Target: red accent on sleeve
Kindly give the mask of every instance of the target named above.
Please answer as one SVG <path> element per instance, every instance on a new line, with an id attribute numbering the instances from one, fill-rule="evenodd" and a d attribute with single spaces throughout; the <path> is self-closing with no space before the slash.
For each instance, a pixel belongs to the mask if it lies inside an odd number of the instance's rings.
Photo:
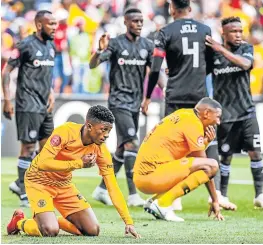
<path id="1" fill-rule="evenodd" d="M 157 48 L 154 48 L 153 55 L 153 57 L 160 57 L 164 58 L 166 56 L 166 52 Z"/>

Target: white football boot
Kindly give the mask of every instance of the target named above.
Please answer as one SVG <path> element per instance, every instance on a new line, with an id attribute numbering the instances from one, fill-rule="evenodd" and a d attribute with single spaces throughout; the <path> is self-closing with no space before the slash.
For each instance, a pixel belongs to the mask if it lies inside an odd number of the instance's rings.
<path id="1" fill-rule="evenodd" d="M 104 189 L 99 186 L 97 186 L 93 192 L 92 195 L 93 199 L 94 199 L 106 205 L 110 206 L 114 205 L 113 204 L 107 190 Z"/>
<path id="2" fill-rule="evenodd" d="M 165 207 L 161 207 L 158 205 L 158 201 L 157 199 L 153 201 L 152 199 L 148 199 L 147 201 L 146 199 L 146 203 L 144 206 L 144 210 L 153 215 L 156 219 L 160 219 L 168 221 L 179 222 L 183 222 L 184 220 L 176 215 L 173 211 L 173 210 L 172 206 L 164 208 Z"/>
<path id="3" fill-rule="evenodd" d="M 127 202 L 128 206 L 141 207 L 143 207 L 145 203 L 145 200 L 142 199 L 138 193 L 134 194 L 128 196 L 128 200 Z"/>
<path id="4" fill-rule="evenodd" d="M 254 198 L 254 206 L 256 209 L 260 209 L 263 208 L 263 193 L 261 193 L 258 197 Z"/>

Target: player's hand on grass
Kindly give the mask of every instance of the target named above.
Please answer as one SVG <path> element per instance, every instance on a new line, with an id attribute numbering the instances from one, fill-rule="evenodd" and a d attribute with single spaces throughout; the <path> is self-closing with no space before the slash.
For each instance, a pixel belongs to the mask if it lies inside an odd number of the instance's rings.
<path id="1" fill-rule="evenodd" d="M 12 102 L 9 100 L 4 100 L 3 110 L 3 114 L 5 117 L 6 118 L 10 120 L 11 120 L 14 113 L 14 108 Z"/>
<path id="2" fill-rule="evenodd" d="M 138 239 L 136 238 L 141 238 L 141 235 L 137 233 L 133 225 L 126 225 L 125 230 L 125 235 L 129 235 L 130 233 L 134 238 Z"/>
<path id="3" fill-rule="evenodd" d="M 204 43 L 208 46 L 209 46 L 214 50 L 220 52 L 218 51 L 222 50 L 222 46 L 223 47 L 220 43 L 216 42 L 213 38 L 212 40 L 212 37 L 207 35 L 206 38 L 206 42 Z"/>
<path id="4" fill-rule="evenodd" d="M 224 217 L 223 216 L 220 212 L 220 207 L 218 202 L 212 202 L 209 208 L 208 217 L 210 217 L 213 213 L 214 215 L 214 219 L 217 219 L 219 221 L 224 221 Z"/>
<path id="5" fill-rule="evenodd" d="M 83 168 L 88 168 L 93 167 L 96 163 L 96 159 L 97 155 L 92 153 L 88 154 L 85 155 L 81 158 L 83 162 Z"/>
<path id="6" fill-rule="evenodd" d="M 103 50 L 107 48 L 108 46 L 108 45 L 110 38 L 108 34 L 106 33 L 104 33 L 99 40 L 99 50 Z"/>
<path id="7" fill-rule="evenodd" d="M 141 105 L 142 113 L 145 115 L 147 115 L 148 107 L 151 101 L 151 99 L 144 98 L 144 99 Z"/>
<path id="8" fill-rule="evenodd" d="M 48 106 L 47 111 L 48 113 L 52 112 L 54 107 L 55 101 L 54 93 L 52 92 L 51 91 L 48 99 Z"/>
<path id="9" fill-rule="evenodd" d="M 207 127 L 206 126 L 205 135 L 205 139 L 207 139 L 208 143 L 214 140 L 216 136 L 216 131 L 214 127 L 210 125 Z"/>

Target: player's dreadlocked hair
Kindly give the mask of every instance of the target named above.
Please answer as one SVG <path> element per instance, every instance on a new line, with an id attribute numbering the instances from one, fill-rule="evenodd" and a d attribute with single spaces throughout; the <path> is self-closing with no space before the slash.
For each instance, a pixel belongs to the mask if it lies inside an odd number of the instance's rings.
<path id="1" fill-rule="evenodd" d="M 142 13 L 140 9 L 136 8 L 127 8 L 129 9 L 125 10 L 124 16 L 125 16 L 132 13 Z"/>
<path id="2" fill-rule="evenodd" d="M 177 9 L 182 9 L 186 8 L 190 6 L 190 0 L 172 0 L 172 1 L 174 5 Z"/>
<path id="3" fill-rule="evenodd" d="M 41 10 L 37 12 L 35 18 L 35 22 L 36 22 L 42 18 L 45 14 L 52 14 L 52 12 L 45 10 Z"/>
<path id="4" fill-rule="evenodd" d="M 103 106 L 99 105 L 94 105 L 96 106 L 92 106 L 88 111 L 86 118 L 86 120 L 90 120 L 98 123 L 101 122 L 105 122 L 114 123 L 115 119 L 111 111 L 107 108 Z"/>
<path id="5" fill-rule="evenodd" d="M 225 25 L 226 25 L 230 23 L 236 22 L 240 22 L 241 24 L 241 21 L 239 17 L 235 17 L 234 16 L 230 17 L 222 19 L 221 23 L 223 27 Z"/>
<path id="6" fill-rule="evenodd" d="M 215 109 L 220 108 L 218 109 L 222 109 L 222 108 L 221 104 L 217 101 L 208 97 L 205 97 L 201 99 L 197 104 L 198 105 L 202 104 L 206 104 L 210 106 Z"/>

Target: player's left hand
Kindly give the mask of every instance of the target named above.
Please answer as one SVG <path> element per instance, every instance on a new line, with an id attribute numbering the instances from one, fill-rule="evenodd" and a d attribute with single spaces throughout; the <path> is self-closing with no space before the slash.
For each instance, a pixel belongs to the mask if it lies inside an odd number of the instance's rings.
<path id="1" fill-rule="evenodd" d="M 224 221 L 224 217 L 223 216 L 220 212 L 220 207 L 218 202 L 212 202 L 209 208 L 208 215 L 209 218 L 213 212 L 214 214 L 214 218 L 218 220 L 219 221 Z"/>
<path id="2" fill-rule="evenodd" d="M 55 97 L 53 92 L 50 92 L 50 94 L 48 100 L 48 106 L 47 111 L 48 113 L 52 112 L 54 107 L 55 101 Z"/>
<path id="3" fill-rule="evenodd" d="M 216 132 L 215 128 L 211 125 L 207 126 L 209 127 L 206 127 L 205 135 L 205 139 L 207 139 L 208 143 L 209 143 L 214 140 L 216 136 Z"/>
<path id="4" fill-rule="evenodd" d="M 133 225 L 126 225 L 125 230 L 125 235 L 129 235 L 130 233 L 134 238 L 138 239 L 136 238 L 141 238 L 141 235 L 137 233 Z"/>
<path id="5" fill-rule="evenodd" d="M 207 35 L 206 38 L 206 42 L 204 43 L 208 46 L 209 46 L 214 50 L 218 52 L 222 49 L 223 46 L 219 43 L 215 41 L 212 37 Z"/>

